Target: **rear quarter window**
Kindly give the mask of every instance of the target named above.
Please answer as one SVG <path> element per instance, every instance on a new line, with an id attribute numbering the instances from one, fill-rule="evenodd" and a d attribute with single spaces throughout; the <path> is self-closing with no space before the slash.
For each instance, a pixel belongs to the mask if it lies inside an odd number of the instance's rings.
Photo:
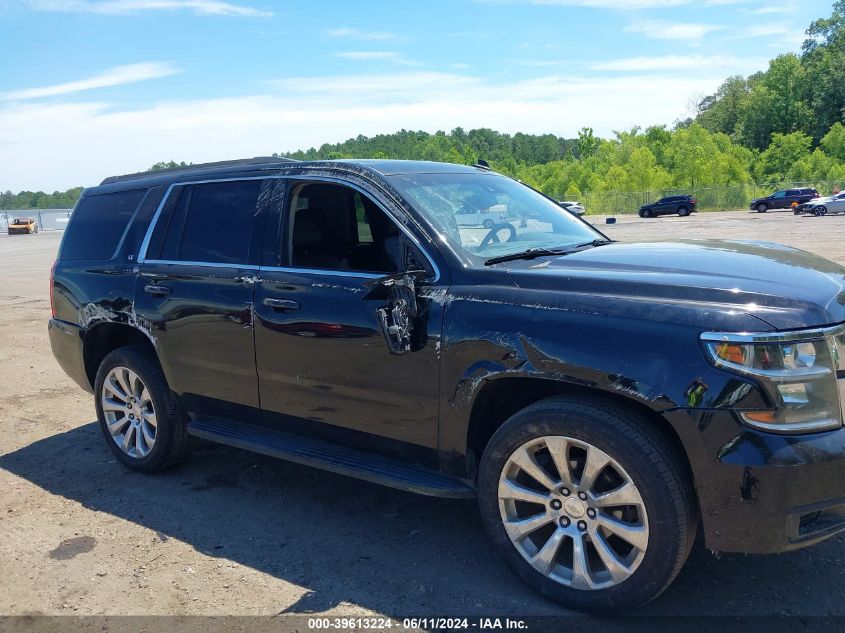
<path id="1" fill-rule="evenodd" d="M 62 244 L 61 259 L 90 260 L 109 260 L 113 256 L 129 222 L 147 193 L 146 188 L 108 194 L 86 196 L 81 199 L 74 211 Z"/>

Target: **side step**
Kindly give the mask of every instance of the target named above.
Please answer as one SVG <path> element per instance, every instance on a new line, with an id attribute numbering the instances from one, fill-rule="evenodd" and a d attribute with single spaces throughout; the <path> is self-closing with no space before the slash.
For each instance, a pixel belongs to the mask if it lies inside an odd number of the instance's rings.
<path id="1" fill-rule="evenodd" d="M 383 485 L 424 495 L 449 498 L 475 498 L 475 491 L 465 482 L 434 471 L 398 460 L 339 445 L 322 440 L 258 426 L 210 419 L 189 421 L 188 431 L 191 435 L 215 442 L 251 451 Z"/>

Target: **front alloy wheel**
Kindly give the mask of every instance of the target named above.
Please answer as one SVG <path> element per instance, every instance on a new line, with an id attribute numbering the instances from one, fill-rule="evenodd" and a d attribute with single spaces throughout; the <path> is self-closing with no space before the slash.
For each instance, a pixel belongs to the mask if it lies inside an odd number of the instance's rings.
<path id="1" fill-rule="evenodd" d="M 477 494 L 483 525 L 496 548 L 512 568 L 528 584 L 547 597 L 575 609 L 603 613 L 634 608 L 655 598 L 672 582 L 689 554 L 698 527 L 692 484 L 681 452 L 653 420 L 633 409 L 595 395 L 572 394 L 548 398 L 520 410 L 499 427 L 485 447 L 478 473 Z"/>
<path id="2" fill-rule="evenodd" d="M 107 427 L 112 439 L 121 450 L 129 456 L 137 459 L 145 457 L 149 454 L 155 444 L 157 427 L 156 413 L 150 393 L 138 375 L 130 369 L 119 366 L 112 369 L 104 379 L 101 397 L 101 404 Z"/>
<path id="3" fill-rule="evenodd" d="M 608 588 L 627 580 L 643 560 L 648 544 L 648 519 L 641 494 L 629 475 L 617 461 L 593 445 L 570 437 L 544 436 L 523 444 L 510 456 L 500 477 L 498 495 L 501 518 L 514 547 L 536 570 L 559 583 L 576 589 L 591 590 Z"/>

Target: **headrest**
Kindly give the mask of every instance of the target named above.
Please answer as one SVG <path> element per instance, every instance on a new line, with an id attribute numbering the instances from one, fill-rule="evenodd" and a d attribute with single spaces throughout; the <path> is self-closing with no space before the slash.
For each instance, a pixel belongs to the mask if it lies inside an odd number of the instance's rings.
<path id="1" fill-rule="evenodd" d="M 321 226 L 321 213 L 314 209 L 305 209 L 297 211 L 294 218 L 293 236 L 292 237 L 293 246 L 297 248 L 310 248 L 321 245 L 323 241 Z"/>

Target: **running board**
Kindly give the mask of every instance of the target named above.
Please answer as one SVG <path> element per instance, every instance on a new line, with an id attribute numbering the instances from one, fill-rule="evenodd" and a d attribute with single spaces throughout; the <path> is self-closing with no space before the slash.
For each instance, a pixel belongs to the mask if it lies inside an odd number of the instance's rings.
<path id="1" fill-rule="evenodd" d="M 475 492 L 468 484 L 458 479 L 395 459 L 339 445 L 322 440 L 258 426 L 210 419 L 202 419 L 189 422 L 188 431 L 191 435 L 211 441 L 356 478 L 382 485 L 429 496 L 449 498 L 475 498 Z"/>

